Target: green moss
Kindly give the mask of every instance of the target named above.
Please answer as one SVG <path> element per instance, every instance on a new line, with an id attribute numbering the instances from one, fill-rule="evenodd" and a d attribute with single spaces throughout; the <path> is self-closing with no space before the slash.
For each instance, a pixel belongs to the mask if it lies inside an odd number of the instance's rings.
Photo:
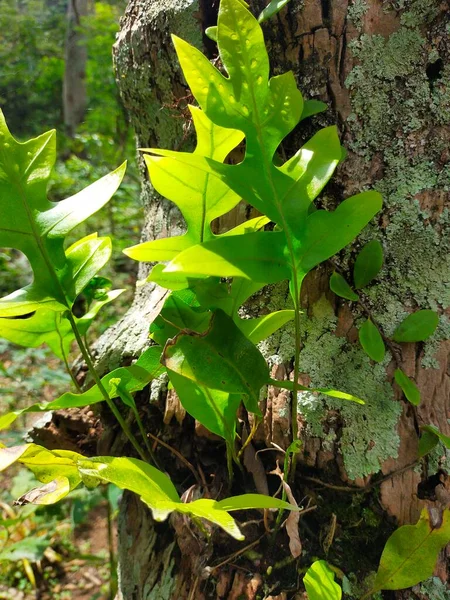
<path id="1" fill-rule="evenodd" d="M 301 394 L 299 398 L 299 411 L 305 415 L 310 435 L 324 436 L 323 423 L 328 409 L 339 412 L 341 422 L 327 422 L 327 442 L 331 443 L 341 426 L 339 446 L 347 473 L 351 479 L 379 472 L 380 464 L 389 457 L 396 457 L 399 441 L 396 431 L 396 426 L 401 410 L 400 404 L 395 402 L 392 388 L 386 379 L 385 365 L 372 365 L 370 360 L 360 348 L 335 335 L 336 317 L 326 298 L 322 298 L 314 307 L 314 313 L 311 319 L 304 319 L 304 344 L 300 359 L 301 372 L 307 373 L 311 378 L 312 385 L 320 387 L 334 387 L 364 398 L 367 403 L 363 406 L 350 402 L 329 399 L 313 400 L 310 395 Z"/>

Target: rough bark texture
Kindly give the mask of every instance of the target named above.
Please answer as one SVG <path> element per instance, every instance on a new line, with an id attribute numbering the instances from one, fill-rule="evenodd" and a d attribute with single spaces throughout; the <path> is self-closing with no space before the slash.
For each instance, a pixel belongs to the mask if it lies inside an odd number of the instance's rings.
<path id="1" fill-rule="evenodd" d="M 295 489 L 299 502 L 304 495 L 312 498 L 319 509 L 300 522 L 304 548 L 303 564 L 308 565 L 314 555 L 328 555 L 329 561 L 360 578 L 375 569 L 383 544 L 394 525 L 416 521 L 424 501 L 416 497 L 419 482 L 450 464 L 442 446 L 417 468 L 406 468 L 417 460 L 418 425 L 431 422 L 450 435 L 449 323 L 448 318 L 450 269 L 449 216 L 450 46 L 449 42 L 450 14 L 447 2 L 433 0 L 294 0 L 265 27 L 274 75 L 292 68 L 305 95 L 329 102 L 330 110 L 290 136 L 283 147 L 288 156 L 318 127 L 338 121 L 349 155 L 321 199 L 330 208 L 346 197 L 370 185 L 384 194 L 384 215 L 364 231 L 358 243 L 334 261 L 348 275 L 356 251 L 367 239 L 381 239 L 386 257 L 381 279 L 367 292 L 364 302 L 389 336 L 410 309 L 432 307 L 441 313 L 439 329 L 429 343 L 393 348 L 382 365 L 373 365 L 357 344 L 357 327 L 365 311 L 333 296 L 327 288 L 331 265 L 322 265 L 305 283 L 302 300 L 306 309 L 301 366 L 304 381 L 318 385 L 331 385 L 366 397 L 366 407 L 304 397 L 301 402 L 300 430 L 304 443 Z M 148 511 L 135 497 L 125 494 L 120 517 L 120 598 L 126 600 L 228 598 L 293 598 L 301 587 L 294 567 L 281 561 L 288 554 L 286 540 L 280 539 L 275 550 L 263 540 L 245 560 L 234 559 L 219 569 L 211 568 L 241 546 L 228 543 L 217 533 L 208 544 L 184 520 L 155 525 Z M 130 0 L 114 51 L 117 77 L 122 98 L 136 132 L 138 147 L 190 148 L 193 142 L 181 116 L 188 95 L 170 43 L 170 31 L 212 53 L 213 47 L 200 32 L 214 21 L 217 3 L 198 0 Z M 164 416 L 164 384 L 152 387 L 150 409 L 146 393 L 139 400 L 150 430 L 179 447 L 184 455 L 210 475 L 226 489 L 224 455 L 219 445 L 203 436 L 189 418 L 183 419 L 171 398 L 169 409 L 182 423 Z M 103 337 L 97 349 L 102 369 L 112 368 L 137 356 L 147 344 L 148 323 L 162 301 L 165 293 L 150 286 L 138 289 L 133 306 L 123 320 Z M 141 161 L 146 218 L 142 239 L 177 233 L 183 228 L 178 211 L 153 192 Z M 256 440 L 260 447 L 273 441 L 285 448 L 289 442 L 289 394 L 272 389 L 268 391 L 264 422 Z M 293 341 L 289 327 L 262 346 L 278 378 L 290 375 Z M 396 365 L 415 378 L 423 399 L 417 410 L 406 402 L 391 380 Z M 270 310 L 286 305 L 288 293 L 283 286 L 262 291 L 249 310 Z M 435 578 L 413 590 L 417 598 L 444 598 L 444 584 Z M 161 456 L 175 480 L 181 483 L 187 472 L 166 450 Z M 101 452 L 118 450 L 123 442 L 107 427 Z M 360 486 L 361 494 L 330 489 L 317 483 L 317 478 L 336 485 Z M 254 524 L 246 530 L 249 544 L 265 531 Z M 443 581 L 449 576 L 448 563 L 443 555 L 438 572 Z M 272 453 L 263 453 L 264 467 L 274 467 Z M 250 5 L 256 14 L 266 2 L 253 0 Z M 237 480 L 233 492 L 243 491 L 245 482 Z M 399 469 L 399 473 L 376 485 L 377 481 Z"/>
<path id="2" fill-rule="evenodd" d="M 84 37 L 80 29 L 81 19 L 87 16 L 88 12 L 88 0 L 68 0 L 67 11 L 67 28 L 65 46 L 65 69 L 63 85 L 63 102 L 64 124 L 69 135 L 73 135 L 77 127 L 83 120 L 86 111 L 87 103 L 87 95 L 85 79 L 86 75 L 87 49 L 84 43 Z"/>

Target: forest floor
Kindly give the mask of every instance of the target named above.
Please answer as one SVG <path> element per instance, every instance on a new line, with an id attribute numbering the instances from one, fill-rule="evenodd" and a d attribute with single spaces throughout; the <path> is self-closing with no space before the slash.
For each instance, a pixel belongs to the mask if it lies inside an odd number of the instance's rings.
<path id="1" fill-rule="evenodd" d="M 111 597 L 110 588 L 110 539 L 108 525 L 109 519 L 111 524 L 111 539 L 114 553 L 116 523 L 114 517 L 116 506 L 110 505 L 109 498 L 113 497 L 113 504 L 117 503 L 118 493 L 105 495 L 105 490 L 97 490 L 90 494 L 85 490 L 77 490 L 67 499 L 52 507 L 14 506 L 14 500 L 37 484 L 29 472 L 17 465 L 0 474 L 0 600 L 107 600 Z M 47 401 L 57 398 L 68 386 L 68 377 L 57 360 L 46 349 L 26 350 L 1 342 L 0 351 L 0 414 L 15 408 L 21 408 L 37 401 Z M 9 445 L 23 443 L 27 431 L 42 415 L 29 415 L 18 419 L 9 430 L 0 432 L 0 442 Z M 15 553 L 11 561 L 11 550 Z"/>

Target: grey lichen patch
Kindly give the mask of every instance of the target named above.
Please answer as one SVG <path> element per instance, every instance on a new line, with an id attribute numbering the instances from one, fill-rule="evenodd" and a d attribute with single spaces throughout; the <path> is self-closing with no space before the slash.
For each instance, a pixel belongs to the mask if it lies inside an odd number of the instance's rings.
<path id="1" fill-rule="evenodd" d="M 438 326 L 432 337 L 426 342 L 424 355 L 422 361 L 422 367 L 427 368 L 440 368 L 439 362 L 436 360 L 435 355 L 439 348 L 439 346 L 442 341 L 450 339 L 450 320 L 444 315 L 440 317 Z"/>
<path id="2" fill-rule="evenodd" d="M 386 334 L 390 335 L 409 311 L 426 308 L 442 311 L 450 306 L 450 220 L 446 204 L 450 186 L 447 133 L 443 126 L 450 121 L 450 70 L 445 64 L 445 39 L 435 27 L 426 37 L 418 27 L 435 19 L 440 9 L 439 1 L 398 0 L 385 3 L 385 8 L 401 11 L 401 28 L 386 39 L 378 35 L 363 35 L 350 46 L 358 63 L 348 77 L 353 111 L 348 122 L 353 135 L 352 151 L 361 158 L 356 160 L 359 169 L 363 162 L 378 163 L 380 177 L 374 187 L 382 194 L 384 202 L 383 228 L 372 226 L 369 230 L 382 241 L 385 252 L 385 266 L 382 280 L 367 291 L 372 310 Z M 433 356 L 440 342 L 449 334 L 445 319 L 441 319 L 439 330 L 427 346 L 423 366 L 439 367 Z"/>
<path id="3" fill-rule="evenodd" d="M 183 136 L 183 119 L 176 118 L 176 108 L 174 104 L 174 74 L 181 80 L 174 49 L 168 39 L 170 33 L 174 33 L 197 47 L 202 48 L 202 31 L 195 16 L 199 9 L 198 0 L 160 0 L 156 2 L 145 2 L 138 14 L 133 16 L 132 27 L 127 32 L 127 36 L 122 35 L 115 46 L 115 59 L 116 75 L 125 105 L 132 119 L 139 143 L 147 144 L 150 140 L 162 147 L 170 147 Z"/>
<path id="4" fill-rule="evenodd" d="M 411 26 L 420 26 L 429 23 L 436 17 L 440 10 L 439 3 L 431 0 L 385 0 L 383 2 L 385 11 L 393 10 L 398 11 L 403 11 L 400 18 L 400 22 L 404 25 Z"/>
<path id="5" fill-rule="evenodd" d="M 353 112 L 349 118 L 350 127 L 357 135 L 351 149 L 367 157 L 382 147 L 389 147 L 399 139 L 392 135 L 393 130 L 400 130 L 404 133 L 419 129 L 423 124 L 423 113 L 429 108 L 430 92 L 424 69 L 423 77 L 416 77 L 418 67 L 424 60 L 423 46 L 425 42 L 418 31 L 402 28 L 387 39 L 380 35 L 364 35 L 350 44 L 350 49 L 359 63 L 350 73 L 345 83 L 352 93 L 352 104 Z M 405 81 L 412 76 L 414 80 L 410 85 Z M 410 110 L 416 106 L 416 111 Z"/>
<path id="6" fill-rule="evenodd" d="M 378 472 L 383 461 L 391 457 L 396 457 L 399 443 L 396 427 L 401 410 L 401 405 L 395 401 L 392 387 L 386 379 L 385 366 L 371 364 L 370 360 L 358 346 L 348 343 L 346 339 L 335 336 L 336 318 L 332 308 L 324 296 L 314 307 L 312 319 L 304 319 L 303 327 L 304 335 L 304 343 L 300 357 L 300 370 L 309 375 L 313 386 L 339 389 L 363 398 L 367 403 L 363 406 L 355 403 L 327 398 L 314 404 L 308 396 L 301 396 L 299 403 L 299 411 L 305 415 L 311 435 L 323 435 L 323 424 L 327 410 L 337 411 L 342 421 L 342 427 L 339 444 L 348 476 L 353 479 Z M 334 438 L 335 426 L 331 429 Z"/>
<path id="7" fill-rule="evenodd" d="M 362 25 L 362 20 L 364 16 L 368 11 L 368 7 L 367 0 L 353 0 L 351 4 L 349 5 L 348 10 L 348 17 L 355 26 L 355 27 L 360 28 Z"/>
<path id="8" fill-rule="evenodd" d="M 450 468 L 450 450 L 445 447 L 440 441 L 434 448 L 427 456 L 428 473 L 432 474 L 436 473 L 440 469 L 448 471 Z"/>
<path id="9" fill-rule="evenodd" d="M 151 381 L 150 388 L 150 393 L 149 402 L 154 403 L 158 402 L 161 398 L 162 393 L 167 391 L 168 381 L 168 377 L 167 373 L 164 373 L 157 378 Z"/>
<path id="10" fill-rule="evenodd" d="M 450 590 L 446 584 L 442 582 L 439 577 L 432 577 L 421 584 L 420 588 L 420 592 L 424 598 L 428 598 L 431 600 L 450 600 Z"/>

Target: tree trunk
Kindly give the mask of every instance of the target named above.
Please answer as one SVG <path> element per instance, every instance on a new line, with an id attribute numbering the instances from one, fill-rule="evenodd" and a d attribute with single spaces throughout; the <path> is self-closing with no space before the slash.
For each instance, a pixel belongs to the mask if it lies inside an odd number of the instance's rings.
<path id="1" fill-rule="evenodd" d="M 318 127 L 337 122 L 349 154 L 321 198 L 331 208 L 348 196 L 370 186 L 384 196 L 384 211 L 377 227 L 368 227 L 353 248 L 333 260 L 348 276 L 357 249 L 368 239 L 380 238 L 386 253 L 382 275 L 363 300 L 388 337 L 411 309 L 432 307 L 442 313 L 438 330 L 430 342 L 393 347 L 386 363 L 374 365 L 357 344 L 357 327 L 366 310 L 335 297 L 329 290 L 330 263 L 320 266 L 305 282 L 302 301 L 306 312 L 301 359 L 302 381 L 319 386 L 333 386 L 365 397 L 365 406 L 304 398 L 299 426 L 303 443 L 294 491 L 299 502 L 308 497 L 318 508 L 300 521 L 304 552 L 299 566 L 288 560 L 287 538 L 281 533 L 272 547 L 260 522 L 243 528 L 252 551 L 223 560 L 244 547 L 215 532 L 208 543 L 192 525 L 178 518 L 156 526 L 144 505 L 130 493 L 123 496 L 119 525 L 120 597 L 126 600 L 228 598 L 294 598 L 302 587 L 297 569 L 307 567 L 318 555 L 361 580 L 376 569 L 385 540 L 397 525 L 416 521 L 425 502 L 417 496 L 418 484 L 449 464 L 443 447 L 417 465 L 419 425 L 431 423 L 450 435 L 449 322 L 444 313 L 449 307 L 450 256 L 448 202 L 449 169 L 450 75 L 449 13 L 447 4 L 438 0 L 293 0 L 264 27 L 274 75 L 292 69 L 305 96 L 327 101 L 330 110 L 298 128 L 286 141 L 283 151 L 290 156 Z M 184 120 L 187 92 L 168 34 L 177 34 L 213 56 L 215 46 L 201 35 L 205 27 L 213 24 L 219 3 L 199 0 L 130 0 L 114 50 L 117 80 L 140 147 L 191 148 L 193 140 Z M 172 396 L 164 394 L 164 383 L 137 398 L 150 431 L 180 451 L 216 489 L 227 490 L 225 454 L 222 446 L 181 414 Z M 165 291 L 149 285 L 138 289 L 133 306 L 122 321 L 102 338 L 98 348 L 100 368 L 108 370 L 137 356 L 147 344 L 148 324 L 164 300 Z M 179 233 L 184 225 L 176 208 L 153 192 L 142 160 L 138 158 L 143 179 L 142 196 L 145 207 L 144 240 Z M 289 443 L 289 394 L 270 388 L 264 405 L 265 417 L 255 443 L 260 449 L 274 442 L 285 449 Z M 293 342 L 289 327 L 262 346 L 278 377 L 290 376 Z M 397 365 L 415 379 L 423 397 L 418 408 L 406 402 L 391 379 Z M 192 482 L 184 465 L 167 450 L 157 447 L 161 461 L 184 492 Z M 262 291 L 256 304 L 272 309 L 286 306 L 286 288 L 280 286 Z M 407 597 L 438 598 L 445 588 L 438 578 L 416 587 Z M 100 443 L 102 453 L 123 451 L 123 441 L 110 426 Z M 443 554 L 436 573 L 444 581 L 449 577 L 448 561 Z M 260 454 L 267 473 L 276 466 L 273 452 Z M 238 474 L 232 493 L 250 490 Z M 250 8 L 257 14 L 266 2 L 253 0 Z M 146 265 L 140 265 L 140 278 L 146 275 Z M 269 477 L 270 488 L 279 485 Z"/>
<path id="2" fill-rule="evenodd" d="M 67 26 L 65 46 L 65 69 L 63 85 L 63 104 L 64 124 L 68 135 L 73 136 L 77 127 L 83 120 L 87 107 L 86 76 L 87 48 L 84 42 L 84 35 L 80 29 L 82 18 L 88 15 L 88 0 L 68 0 L 67 11 Z"/>

